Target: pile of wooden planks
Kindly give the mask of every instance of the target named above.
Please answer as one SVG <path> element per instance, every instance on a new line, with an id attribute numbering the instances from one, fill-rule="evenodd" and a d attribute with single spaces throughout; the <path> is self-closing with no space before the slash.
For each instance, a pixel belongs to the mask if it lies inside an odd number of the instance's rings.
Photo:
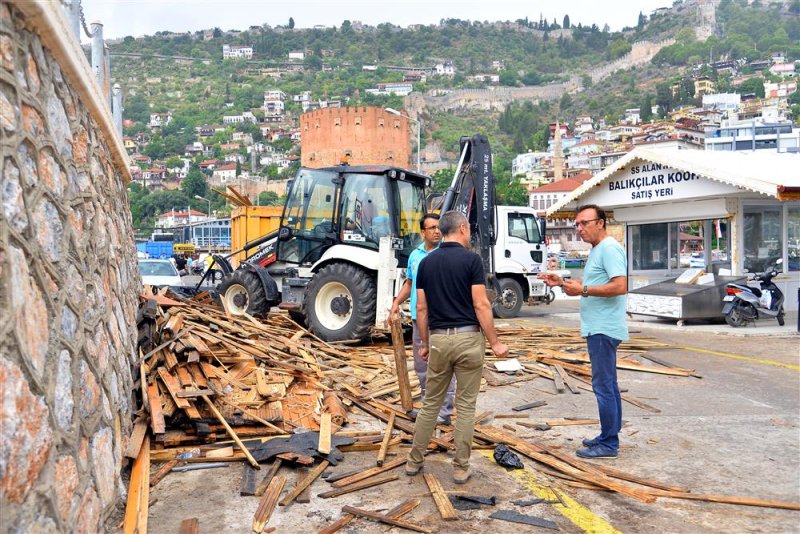
<path id="1" fill-rule="evenodd" d="M 253 525 L 255 530 L 264 530 L 275 507 L 309 498 L 303 495 L 329 464 L 301 454 L 287 453 L 276 455 L 268 474 L 259 481 L 254 472 L 261 467 L 250 451 L 265 441 L 304 430 L 318 433 L 318 453 L 330 454 L 332 436 L 353 438 L 354 443 L 341 447 L 340 452 L 375 451 L 377 466 L 329 479 L 333 489 L 317 496 L 328 499 L 395 481 L 400 477 L 389 472 L 402 466 L 405 461 L 396 446 L 412 441 L 413 423 L 405 411 L 409 398 L 419 396 L 419 383 L 413 371 L 404 370 L 408 380 L 397 380 L 398 358 L 409 356 L 395 332 L 395 347 L 388 343 L 365 346 L 336 345 L 323 342 L 279 312 L 264 320 L 228 314 L 204 294 L 189 300 L 164 292 L 145 294 L 140 315 L 140 351 L 136 397 L 141 400 L 125 455 L 135 460 L 124 530 L 131 532 L 147 523 L 147 485 L 154 485 L 181 462 L 249 461 L 242 493 L 262 498 Z M 497 373 L 489 352 L 484 373 L 485 385 L 498 386 L 539 378 L 551 380 L 556 394 L 590 389 L 591 372 L 584 340 L 575 329 L 499 327 L 499 334 L 523 366 L 515 375 Z M 563 486 L 614 491 L 643 502 L 653 502 L 657 497 L 700 498 L 683 488 L 642 479 L 593 464 L 481 423 L 486 414 L 476 417 L 475 446 L 491 448 L 502 442 L 538 463 L 536 468 Z M 695 371 L 676 367 L 646 352 L 659 346 L 646 339 L 634 339 L 620 346 L 619 369 L 697 378 Z M 362 517 L 404 527 L 424 529 L 399 517 L 408 511 L 381 514 L 345 507 L 342 522 Z M 425 478 L 444 520 L 457 518 L 436 480 Z M 374 419 L 382 429 L 352 430 L 343 427 L 354 418 L 353 411 Z M 281 498 L 288 479 L 276 473 L 289 465 L 310 467 L 298 472 L 297 483 Z M 431 448 L 453 449 L 452 427 L 440 427 L 445 432 L 432 440 Z M 761 503 L 746 499 L 705 496 L 718 502 Z M 168 462 L 150 479 L 150 460 Z M 625 400 L 650 411 L 659 410 L 625 395 Z M 544 425 L 586 424 L 567 418 Z M 643 365 L 642 357 L 659 365 Z"/>

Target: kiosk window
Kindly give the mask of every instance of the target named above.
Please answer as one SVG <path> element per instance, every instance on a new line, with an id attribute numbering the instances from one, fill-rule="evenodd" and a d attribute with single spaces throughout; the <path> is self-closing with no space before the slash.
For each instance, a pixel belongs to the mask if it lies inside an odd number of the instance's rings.
<path id="1" fill-rule="evenodd" d="M 636 225 L 629 226 L 629 263 L 632 271 L 665 271 L 669 273 L 679 273 L 689 268 L 701 268 L 709 272 L 717 273 L 720 268 L 730 268 L 728 225 L 728 219 L 707 219 L 702 220 Z"/>
<path id="2" fill-rule="evenodd" d="M 800 271 L 800 205 L 795 206 L 789 206 L 787 211 L 788 217 L 787 225 L 788 227 L 788 271 Z"/>
<path id="3" fill-rule="evenodd" d="M 778 259 L 782 257 L 782 241 L 781 237 L 782 219 L 782 206 L 772 206 L 744 205 L 744 268 L 752 272 L 761 272 Z"/>

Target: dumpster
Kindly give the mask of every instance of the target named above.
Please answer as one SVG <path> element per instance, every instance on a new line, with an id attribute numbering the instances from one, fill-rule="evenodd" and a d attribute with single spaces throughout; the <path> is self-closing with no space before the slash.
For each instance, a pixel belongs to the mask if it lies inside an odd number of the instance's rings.
<path id="1" fill-rule="evenodd" d="M 240 206 L 231 211 L 231 250 L 235 251 L 241 248 L 247 243 L 272 232 L 278 229 L 283 208 L 282 206 Z M 242 251 L 231 257 L 232 266 L 236 268 L 240 262 L 246 260 L 246 253 Z M 256 250 L 251 250 L 249 254 L 253 254 Z"/>
<path id="2" fill-rule="evenodd" d="M 746 283 L 747 276 L 720 276 L 716 275 L 710 284 L 680 284 L 675 282 L 675 278 L 645 286 L 629 291 L 627 301 L 627 313 L 674 319 L 680 321 L 691 319 L 705 319 L 722 318 L 723 298 L 725 294 L 725 286 L 729 283 Z"/>

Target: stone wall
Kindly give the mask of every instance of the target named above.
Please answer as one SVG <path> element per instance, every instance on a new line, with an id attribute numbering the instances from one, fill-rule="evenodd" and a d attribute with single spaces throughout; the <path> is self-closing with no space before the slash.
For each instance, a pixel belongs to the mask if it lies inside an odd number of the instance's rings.
<path id="1" fill-rule="evenodd" d="M 123 448 L 131 429 L 131 365 L 135 356 L 135 316 L 140 285 L 125 187 L 128 170 L 113 166 L 118 158 L 96 116 L 89 112 L 85 87 L 75 81 L 75 63 L 61 64 L 44 38 L 58 34 L 28 16 L 36 2 L 0 2 L 0 226 L 0 478 L 0 532 L 94 532 L 103 529 L 102 523 L 126 490 L 120 478 Z M 71 56 L 83 60 L 76 45 Z"/>

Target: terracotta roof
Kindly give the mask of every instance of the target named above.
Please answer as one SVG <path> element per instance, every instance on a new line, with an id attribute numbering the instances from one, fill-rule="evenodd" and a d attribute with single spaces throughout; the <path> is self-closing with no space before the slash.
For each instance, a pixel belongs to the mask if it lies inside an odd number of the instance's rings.
<path id="1" fill-rule="evenodd" d="M 218 171 L 223 171 L 236 170 L 237 165 L 235 164 L 237 163 L 227 163 L 216 167 L 215 172 Z"/>
<path id="2" fill-rule="evenodd" d="M 589 176 L 584 176 L 584 174 L 577 175 L 574 177 L 562 179 L 536 188 L 530 191 L 530 193 L 540 193 L 563 192 L 570 192 L 576 189 L 583 184 L 583 182 L 592 177 L 591 173 L 584 173 Z"/>

